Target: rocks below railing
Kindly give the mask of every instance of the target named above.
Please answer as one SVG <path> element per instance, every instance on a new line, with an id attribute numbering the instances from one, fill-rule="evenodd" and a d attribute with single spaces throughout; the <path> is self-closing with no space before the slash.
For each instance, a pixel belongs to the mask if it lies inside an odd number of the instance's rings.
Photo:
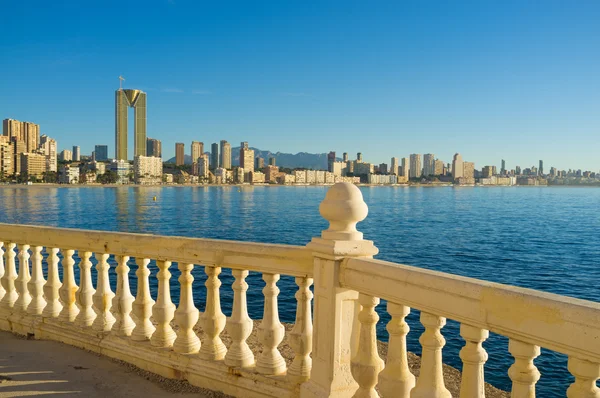
<path id="1" fill-rule="evenodd" d="M 460 395 L 461 373 L 460 371 L 448 365 L 443 364 L 443 375 L 446 388 L 450 391 L 453 397 L 457 397 Z M 280 346 L 278 347 L 288 367 L 292 362 L 294 353 L 289 344 L 288 336 L 294 325 L 287 323 L 283 323 L 286 331 L 285 336 Z M 262 351 L 262 346 L 259 341 L 257 334 L 261 321 L 254 321 L 253 331 L 246 341 L 256 358 Z M 510 392 L 503 391 L 487 383 L 485 385 L 485 398 L 510 398 Z M 417 378 L 419 373 L 421 358 L 412 352 L 408 352 L 408 363 L 411 371 Z M 378 352 L 381 358 L 385 361 L 387 358 L 388 345 L 386 342 L 378 341 Z M 225 329 L 221 335 L 221 338 L 226 346 L 231 345 L 231 338 Z M 202 328 L 197 325 L 194 329 L 199 336 L 203 336 Z M 177 326 L 173 325 L 174 329 Z"/>

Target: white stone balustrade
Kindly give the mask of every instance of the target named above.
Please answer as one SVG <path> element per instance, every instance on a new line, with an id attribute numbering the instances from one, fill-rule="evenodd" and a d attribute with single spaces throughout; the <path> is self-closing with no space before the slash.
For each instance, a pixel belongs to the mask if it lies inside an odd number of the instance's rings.
<path id="1" fill-rule="evenodd" d="M 447 318 L 461 323 L 460 334 L 465 341 L 459 356 L 464 365 L 459 397 L 484 397 L 484 370 L 487 354 L 482 345 L 490 331 L 510 338 L 507 356 L 515 359 L 508 373 L 512 382 L 512 398 L 535 397 L 540 372 L 534 362 L 542 347 L 568 355 L 568 369 L 575 381 L 563 391 L 568 398 L 600 398 L 597 382 L 600 377 L 600 304 L 372 259 L 379 250 L 355 228 L 369 214 L 359 189 L 352 184 L 337 184 L 329 190 L 319 210 L 330 226 L 305 247 L 28 226 L 0 224 L 0 329 L 56 340 L 114 357 L 169 378 L 186 378 L 190 383 L 241 397 L 313 398 L 322 397 L 451 397 L 441 374 L 445 340 L 441 332 Z M 279 318 L 278 298 L 292 294 L 289 284 L 284 290 L 280 275 L 293 276 L 297 286 L 295 324 L 286 337 L 293 354 L 289 368 L 279 351 L 286 332 Z M 247 290 L 259 288 L 246 282 L 250 271 L 263 274 L 264 315 L 257 332 L 259 343 L 256 359 L 247 342 L 254 325 L 248 313 Z M 425 331 L 420 337 L 423 353 L 418 379 L 409 370 L 406 342 L 410 329 L 405 319 L 412 309 L 419 310 Z M 378 300 L 387 300 L 389 342 L 385 365 L 377 351 Z M 192 277 L 193 264 L 203 265 L 206 276 L 206 310 L 200 315 L 193 301 L 204 290 Z M 233 307 L 221 309 L 221 269 L 232 269 Z M 170 266 L 175 261 L 181 273 L 178 283 L 171 278 Z M 171 288 L 178 291 L 179 301 L 177 309 L 171 298 Z M 136 258 L 137 270 L 130 275 L 129 258 Z M 131 294 L 129 278 L 135 278 L 136 298 Z M 150 275 L 150 261 L 156 261 L 158 273 Z M 74 252 L 78 253 L 79 273 L 75 272 Z M 116 291 L 111 290 L 110 278 L 116 278 Z M 155 298 L 150 287 L 158 285 Z M 97 263 L 92 274 L 92 255 Z M 113 255 L 116 268 L 109 266 Z M 227 319 L 222 311 L 232 310 Z M 221 338 L 226 329 L 229 339 Z M 200 324 L 201 334 L 193 328 Z"/>

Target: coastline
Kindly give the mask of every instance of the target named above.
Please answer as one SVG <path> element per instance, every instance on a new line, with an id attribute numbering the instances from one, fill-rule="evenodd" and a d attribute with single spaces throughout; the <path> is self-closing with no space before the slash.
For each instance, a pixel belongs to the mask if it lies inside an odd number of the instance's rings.
<path id="1" fill-rule="evenodd" d="M 274 187 L 330 187 L 335 184 L 189 184 L 147 184 L 143 185 L 131 184 L 69 184 L 47 183 L 36 183 L 31 185 L 23 184 L 0 184 L 0 189 L 4 189 L 25 188 L 29 189 L 50 188 L 115 188 L 124 187 L 147 188 L 186 187 L 212 187 L 235 188 Z M 600 185 L 509 185 L 482 185 L 484 184 L 468 185 L 438 184 L 355 184 L 359 187 L 382 187 L 405 188 L 549 188 L 600 188 Z"/>

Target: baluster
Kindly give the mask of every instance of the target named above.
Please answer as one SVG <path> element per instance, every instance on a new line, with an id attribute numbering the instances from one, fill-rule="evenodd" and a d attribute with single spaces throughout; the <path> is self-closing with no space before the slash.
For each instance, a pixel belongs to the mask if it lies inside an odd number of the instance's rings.
<path id="1" fill-rule="evenodd" d="M 379 357 L 377 349 L 376 327 L 379 317 L 374 309 L 379 304 L 380 299 L 360 292 L 358 301 L 363 306 L 358 316 L 360 327 L 358 349 L 357 353 L 351 361 L 351 374 L 360 386 L 352 397 L 379 397 L 375 389 L 378 379 L 378 374 L 384 367 L 383 360 Z"/>
<path id="2" fill-rule="evenodd" d="M 175 313 L 175 317 L 179 328 L 173 347 L 176 352 L 186 354 L 191 354 L 196 353 L 200 350 L 201 343 L 198 337 L 193 330 L 199 318 L 199 312 L 194 303 L 193 298 L 192 283 L 194 279 L 191 274 L 194 264 L 185 264 L 179 263 L 178 267 L 181 272 L 179 279 L 180 287 L 180 300 L 179 305 Z"/>
<path id="3" fill-rule="evenodd" d="M 29 251 L 30 245 L 24 244 L 19 246 L 20 248 L 18 256 L 19 262 L 18 276 L 14 283 L 19 296 L 13 307 L 18 311 L 25 313 L 32 299 L 28 289 L 27 285 L 31 278 L 29 267 L 29 260 L 30 256 Z"/>
<path id="4" fill-rule="evenodd" d="M 109 270 L 110 267 L 107 261 L 110 255 L 106 253 L 95 253 L 95 257 L 97 261 L 96 267 L 97 275 L 97 287 L 95 293 L 92 298 L 96 313 L 96 317 L 92 324 L 92 328 L 97 331 L 104 332 L 109 332 L 114 324 L 116 320 L 112 313 L 110 311 L 112 305 L 112 301 L 115 296 L 110 287 Z"/>
<path id="5" fill-rule="evenodd" d="M 515 359 L 515 361 L 508 371 L 508 375 L 512 381 L 512 385 L 511 398 L 535 398 L 535 385 L 540 377 L 540 373 L 532 361 L 541 354 L 539 346 L 510 339 L 509 342 L 509 351 Z"/>
<path id="6" fill-rule="evenodd" d="M 205 284 L 207 290 L 206 307 L 205 311 L 201 316 L 202 327 L 206 337 L 206 339 L 201 348 L 200 353 L 200 357 L 207 360 L 223 360 L 227 350 L 220 337 L 220 335 L 225 326 L 226 318 L 221 309 L 220 300 L 220 295 L 219 290 L 221 283 L 218 276 L 221 272 L 221 267 L 213 267 L 205 266 L 204 270 L 207 276 Z"/>
<path id="7" fill-rule="evenodd" d="M 31 258 L 32 260 L 32 275 L 28 285 L 28 289 L 31 293 L 32 299 L 27 310 L 29 314 L 37 315 L 41 315 L 46 305 L 46 302 L 43 296 L 43 289 L 45 282 L 43 275 L 42 263 L 43 257 L 41 253 L 43 247 L 39 246 L 34 246 L 32 250 L 33 254 Z"/>
<path id="8" fill-rule="evenodd" d="M 4 249 L 3 251 L 4 242 L 0 241 L 0 302 L 1 302 L 6 292 L 1 282 L 3 278 L 5 273 L 4 262 Z"/>
<path id="9" fill-rule="evenodd" d="M 3 308 L 10 309 L 14 307 L 14 305 L 18 298 L 18 294 L 16 290 L 15 282 L 17 278 L 15 259 L 16 254 L 14 250 L 17 245 L 14 243 L 8 243 L 4 254 L 6 259 L 6 266 L 4 274 L 1 281 L 5 292 L 4 296 L 0 302 Z"/>
<path id="10" fill-rule="evenodd" d="M 137 281 L 137 293 L 135 301 L 133 303 L 134 313 L 137 318 L 137 322 L 132 334 L 132 339 L 136 341 L 142 341 L 149 340 L 156 329 L 150 320 L 150 316 L 152 315 L 152 307 L 155 302 L 150 295 L 149 284 L 149 277 L 150 273 L 148 266 L 150 260 L 146 258 L 137 258 L 138 271 L 136 271 Z"/>
<path id="11" fill-rule="evenodd" d="M 157 265 L 160 271 L 157 273 L 158 285 L 158 293 L 156 303 L 153 307 L 152 312 L 153 316 L 157 323 L 156 330 L 151 338 L 151 344 L 156 347 L 171 347 L 175 341 L 176 335 L 170 324 L 174 316 L 176 308 L 171 299 L 170 290 L 170 282 L 171 274 L 169 270 L 171 263 L 170 261 L 157 261 Z"/>
<path id="12" fill-rule="evenodd" d="M 58 265 L 59 259 L 58 255 L 59 248 L 50 248 L 47 259 L 48 269 L 47 281 L 43 289 L 47 304 L 42 314 L 45 317 L 55 318 L 59 316 L 63 307 L 59 299 L 59 291 L 62 285 L 59 278 Z"/>
<path id="13" fill-rule="evenodd" d="M 129 274 L 130 269 L 127 263 L 129 260 L 129 256 L 117 256 L 116 260 L 118 264 L 116 268 L 117 278 L 117 291 L 112 303 L 113 313 L 116 319 L 113 329 L 118 336 L 130 336 L 135 325 L 130 315 L 134 298 L 130 291 Z"/>
<path id="14" fill-rule="evenodd" d="M 460 332 L 465 341 L 465 345 L 460 352 L 460 357 L 463 362 L 462 377 L 461 381 L 460 398 L 485 398 L 484 383 L 484 365 L 488 358 L 488 354 L 481 344 L 490 336 L 487 330 L 478 328 L 461 323 Z"/>
<path id="15" fill-rule="evenodd" d="M 439 330 L 446 324 L 446 319 L 429 313 L 421 312 L 420 319 L 425 329 L 419 340 L 422 346 L 422 357 L 420 369 L 420 374 L 410 395 L 411 398 L 424 397 L 451 398 L 451 393 L 446 389 L 443 378 L 442 357 L 442 349 L 446 341 Z"/>
<path id="16" fill-rule="evenodd" d="M 73 267 L 75 262 L 72 257 L 74 253 L 74 250 L 65 250 L 62 263 L 63 267 L 63 282 L 59 292 L 63 307 L 61 312 L 59 315 L 60 320 L 64 322 L 73 322 L 80 311 L 76 305 L 76 294 L 78 287 L 76 284 L 74 276 L 74 271 Z"/>
<path id="17" fill-rule="evenodd" d="M 247 307 L 246 293 L 248 286 L 245 280 L 249 272 L 246 270 L 234 270 L 231 272 L 235 279 L 232 285 L 234 293 L 234 299 L 232 313 L 231 317 L 227 318 L 226 327 L 232 341 L 231 345 L 225 357 L 225 364 L 231 367 L 251 367 L 254 363 L 254 356 L 246 341 L 252 331 L 253 323 L 248 314 Z"/>
<path id="18" fill-rule="evenodd" d="M 297 301 L 297 306 L 295 324 L 289 335 L 290 344 L 295 354 L 294 359 L 288 370 L 288 374 L 300 381 L 304 381 L 309 379 L 312 366 L 312 360 L 310 356 L 312 349 L 313 328 L 311 310 L 311 301 L 313 297 L 310 287 L 313 282 L 313 278 L 301 277 L 296 277 L 295 281 L 298 287 L 295 297 Z"/>
<path id="19" fill-rule="evenodd" d="M 286 369 L 285 361 L 281 355 L 277 348 L 283 339 L 286 330 L 279 320 L 277 297 L 280 291 L 276 284 L 280 278 L 280 274 L 271 274 L 263 273 L 263 279 L 266 284 L 262 291 L 264 296 L 264 305 L 263 318 L 258 330 L 258 337 L 263 346 L 263 349 L 257 360 L 256 366 L 259 373 L 271 375 L 275 375 L 285 373 Z"/>
<path id="20" fill-rule="evenodd" d="M 581 359 L 574 357 L 569 357 L 568 364 L 568 370 L 575 378 L 574 383 L 567 389 L 567 398 L 600 398 L 600 390 L 597 386 L 597 381 L 600 377 L 600 364 Z"/>
<path id="21" fill-rule="evenodd" d="M 410 312 L 410 307 L 389 302 L 387 304 L 387 310 L 391 317 L 386 327 L 389 334 L 389 338 L 387 359 L 384 370 L 379 376 L 379 382 L 378 386 L 384 397 L 388 397 L 409 398 L 411 389 L 415 386 L 415 377 L 410 371 L 408 364 L 406 342 L 406 337 L 410 329 L 409 325 L 406 323 L 405 318 Z"/>
<path id="22" fill-rule="evenodd" d="M 95 290 L 92 285 L 91 270 L 92 264 L 90 260 L 92 253 L 86 251 L 82 253 L 79 251 L 80 257 L 79 265 L 80 273 L 80 287 L 77 293 L 77 302 L 80 308 L 80 311 L 75 320 L 76 324 L 81 327 L 88 327 L 92 325 L 96 317 L 96 314 L 93 309 L 93 297 Z"/>

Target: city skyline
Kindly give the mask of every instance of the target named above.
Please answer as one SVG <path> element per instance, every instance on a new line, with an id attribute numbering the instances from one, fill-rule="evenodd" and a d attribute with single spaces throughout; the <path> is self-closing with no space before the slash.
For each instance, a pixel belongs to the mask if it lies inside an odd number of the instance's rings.
<path id="1" fill-rule="evenodd" d="M 0 64 L 0 73 L 11 78 L 0 81 L 0 91 L 11 94 L 0 98 L 3 117 L 34 121 L 44 127 L 42 133 L 56 138 L 61 150 L 77 145 L 88 155 L 96 144 L 109 144 L 114 126 L 114 106 L 108 98 L 118 87 L 117 76 L 126 76 L 128 85 L 149 93 L 148 135 L 164 142 L 164 159 L 174 156 L 174 143 L 200 140 L 206 143 L 251 141 L 255 147 L 271 151 L 325 153 L 332 147 L 349 153 L 364 152 L 375 164 L 413 153 L 436 153 L 441 159 L 450 159 L 457 150 L 477 164 L 488 164 L 491 159 L 504 158 L 508 168 L 534 164 L 537 158 L 560 169 L 576 168 L 597 170 L 600 91 L 597 73 L 598 58 L 600 3 L 581 3 L 576 7 L 551 1 L 542 4 L 422 6 L 353 4 L 345 14 L 333 5 L 322 5 L 315 14 L 305 5 L 271 6 L 260 12 L 244 5 L 232 11 L 216 4 L 198 13 L 195 5 L 167 2 L 153 7 L 93 10 L 96 23 L 77 22 L 72 30 L 51 29 L 57 24 L 77 21 L 78 3 L 64 3 L 51 10 L 26 9 L 15 3 L 6 5 L 7 14 L 26 14 L 31 22 L 27 35 L 18 35 L 13 20 L 6 20 L 6 32 L 0 44 L 8 62 Z M 133 30 L 134 26 L 123 27 L 125 31 L 109 32 L 106 27 L 117 11 L 125 19 L 134 13 L 151 24 L 159 21 L 169 35 L 151 33 L 132 48 L 118 44 Z M 73 85 L 87 93 L 83 98 L 72 95 L 65 88 Z M 165 61 L 180 58 L 189 60 L 183 64 Z M 184 23 L 194 16 L 195 24 Z M 219 24 L 202 23 L 215 19 Z"/>

